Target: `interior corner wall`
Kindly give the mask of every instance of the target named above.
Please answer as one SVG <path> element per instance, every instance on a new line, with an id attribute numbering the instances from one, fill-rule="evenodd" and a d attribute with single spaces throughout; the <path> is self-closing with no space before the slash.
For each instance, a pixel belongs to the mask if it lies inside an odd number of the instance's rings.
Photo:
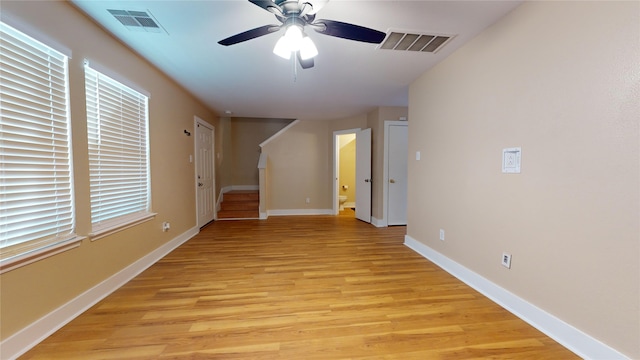
<path id="1" fill-rule="evenodd" d="M 639 160 L 640 78 L 640 2 L 561 2 L 525 2 L 410 85 L 409 98 L 409 152 L 422 151 L 422 160 L 409 159 L 408 235 L 450 259 L 634 360 L 640 358 L 640 170 Z M 502 149 L 522 147 L 521 174 L 504 174 L 501 170 Z M 511 270 L 500 266 L 501 254 L 506 251 L 512 255 Z M 439 241 L 439 229 L 446 230 L 446 241 Z"/>
<path id="2" fill-rule="evenodd" d="M 261 150 L 259 145 L 293 121 L 289 119 L 251 118 L 239 117 L 235 117 L 230 119 L 231 131 L 231 150 L 230 154 L 231 162 L 231 185 L 253 185 L 257 186 L 259 182 L 258 170 L 257 166 Z"/>
<path id="3" fill-rule="evenodd" d="M 266 154 L 268 161 L 268 176 L 267 180 L 268 198 L 267 211 L 282 211 L 286 210 L 309 211 L 321 209 L 330 209 L 332 205 L 330 193 L 327 184 L 332 175 L 329 171 L 329 159 L 327 155 L 330 147 L 326 137 L 327 131 L 327 121 L 299 121 L 280 136 L 262 147 L 262 152 Z M 310 202 L 305 202 L 308 197 Z"/>
<path id="4" fill-rule="evenodd" d="M 69 82 L 76 213 L 76 227 L 78 235 L 87 235 L 91 229 L 90 210 L 86 119 L 83 59 L 93 60 L 149 92 L 149 131 L 152 210 L 158 215 L 152 220 L 95 241 L 84 240 L 79 247 L 4 273 L 0 277 L 2 288 L 0 295 L 0 337 L 3 341 L 142 258 L 183 234 L 192 232 L 196 226 L 196 216 L 194 164 L 189 161 L 189 156 L 194 154 L 194 136 L 185 136 L 184 129 L 194 134 L 194 115 L 217 126 L 216 115 L 175 83 L 99 27 L 66 1 L 3 1 L 0 16 L 3 20 L 10 18 L 71 50 L 73 55 L 69 61 Z M 171 232 L 162 232 L 163 221 L 171 221 Z"/>
<path id="5" fill-rule="evenodd" d="M 216 198 L 217 200 L 222 189 L 233 186 L 232 167 L 232 143 L 231 120 L 229 117 L 221 117 L 218 121 L 218 126 L 216 129 L 216 152 L 215 156 L 216 166 Z"/>

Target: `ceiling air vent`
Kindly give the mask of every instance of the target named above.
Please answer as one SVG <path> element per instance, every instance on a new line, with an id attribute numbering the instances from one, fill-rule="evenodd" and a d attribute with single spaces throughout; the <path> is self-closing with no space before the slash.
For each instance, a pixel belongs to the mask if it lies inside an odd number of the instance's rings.
<path id="1" fill-rule="evenodd" d="M 123 25 L 130 31 L 144 31 L 154 33 L 159 33 L 166 32 L 158 23 L 149 12 L 141 11 L 115 10 L 109 9 L 108 11 Z"/>
<path id="2" fill-rule="evenodd" d="M 390 31 L 385 39 L 379 48 L 384 49 L 404 51 L 425 52 L 434 53 L 444 46 L 453 36 L 447 35 L 435 35 Z"/>

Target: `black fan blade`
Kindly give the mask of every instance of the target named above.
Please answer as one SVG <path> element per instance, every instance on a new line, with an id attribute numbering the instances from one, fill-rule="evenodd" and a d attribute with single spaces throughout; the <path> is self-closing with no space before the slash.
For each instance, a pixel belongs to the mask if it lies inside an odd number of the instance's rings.
<path id="1" fill-rule="evenodd" d="M 266 10 L 275 14 L 283 15 L 283 12 L 281 7 L 276 4 L 271 0 L 248 0 L 252 3 Z"/>
<path id="2" fill-rule="evenodd" d="M 297 53 L 297 57 L 298 61 L 302 68 L 302 69 L 306 69 L 311 68 L 314 66 L 314 59 L 312 58 L 305 60 L 302 59 L 299 50 Z"/>
<path id="3" fill-rule="evenodd" d="M 222 45 L 227 46 L 235 44 L 249 40 L 272 33 L 279 30 L 281 26 L 275 25 L 267 25 L 260 27 L 256 28 L 243 32 L 227 38 L 217 42 Z"/>
<path id="4" fill-rule="evenodd" d="M 372 29 L 348 23 L 324 19 L 320 19 L 311 24 L 310 24 L 316 32 L 327 35 L 356 41 L 379 44 L 385 39 L 386 34 L 377 30 Z"/>

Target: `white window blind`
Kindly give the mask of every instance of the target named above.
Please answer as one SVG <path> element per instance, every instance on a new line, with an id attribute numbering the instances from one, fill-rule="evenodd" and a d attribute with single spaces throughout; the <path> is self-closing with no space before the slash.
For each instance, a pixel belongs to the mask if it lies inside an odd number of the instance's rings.
<path id="1" fill-rule="evenodd" d="M 17 257 L 34 256 L 34 253 L 49 249 L 74 238 L 74 212 L 68 102 L 67 57 L 53 49 L 0 22 L 0 241 L 1 259 L 3 266 Z"/>
<path id="2" fill-rule="evenodd" d="M 150 215 L 150 191 L 148 151 L 148 97 L 87 66 L 85 68 L 85 75 L 90 178 L 91 216 L 94 235 L 135 222 Z"/>

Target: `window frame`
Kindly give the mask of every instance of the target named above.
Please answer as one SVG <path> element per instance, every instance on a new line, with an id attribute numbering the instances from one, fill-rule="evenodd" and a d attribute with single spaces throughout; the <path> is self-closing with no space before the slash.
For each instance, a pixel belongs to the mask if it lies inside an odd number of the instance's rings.
<path id="1" fill-rule="evenodd" d="M 149 129 L 149 94 L 134 87 L 127 80 L 121 82 L 120 78 L 97 64 L 91 66 L 89 61 L 85 59 L 85 84 L 87 112 L 87 127 L 90 182 L 91 214 L 91 231 L 89 235 L 93 241 L 153 219 L 157 213 L 152 212 L 150 158 Z M 104 169 L 100 164 L 102 140 L 101 136 L 102 126 L 117 124 L 124 127 L 134 124 L 129 118 L 117 119 L 113 116 L 106 114 L 107 110 L 112 110 L 117 107 L 125 107 L 121 101 L 118 105 L 111 101 L 103 110 L 101 106 L 106 97 L 118 93 L 129 101 L 134 97 L 142 101 L 145 115 L 137 117 L 137 121 L 143 124 L 145 168 L 146 175 L 144 187 L 146 194 L 145 208 L 111 217 L 107 217 L 99 215 L 102 211 L 97 209 L 101 206 L 94 200 L 100 186 L 96 184 L 101 176 L 96 173 L 97 169 Z"/>
<path id="2" fill-rule="evenodd" d="M 0 101 L 3 115 L 0 119 L 0 156 L 2 163 L 0 170 L 0 194 L 3 204 L 12 208 L 0 209 L 0 267 L 0 274 L 79 246 L 84 237 L 76 235 L 75 188 L 73 173 L 72 129 L 70 112 L 69 71 L 70 51 L 62 52 L 32 36 L 33 31 L 27 33 L 13 23 L 3 20 L 0 24 L 2 35 L 3 61 L 5 70 L 0 74 L 3 84 L 4 101 Z M 55 217 L 55 225 L 45 227 L 41 224 L 29 225 L 30 231 L 16 231 L 15 223 L 36 220 L 38 215 L 43 215 L 47 218 Z M 33 196 L 36 190 L 48 194 L 55 200 L 45 204 L 43 196 Z M 34 171 L 49 173 L 43 177 L 34 178 Z M 47 152 L 53 156 L 37 155 Z"/>

